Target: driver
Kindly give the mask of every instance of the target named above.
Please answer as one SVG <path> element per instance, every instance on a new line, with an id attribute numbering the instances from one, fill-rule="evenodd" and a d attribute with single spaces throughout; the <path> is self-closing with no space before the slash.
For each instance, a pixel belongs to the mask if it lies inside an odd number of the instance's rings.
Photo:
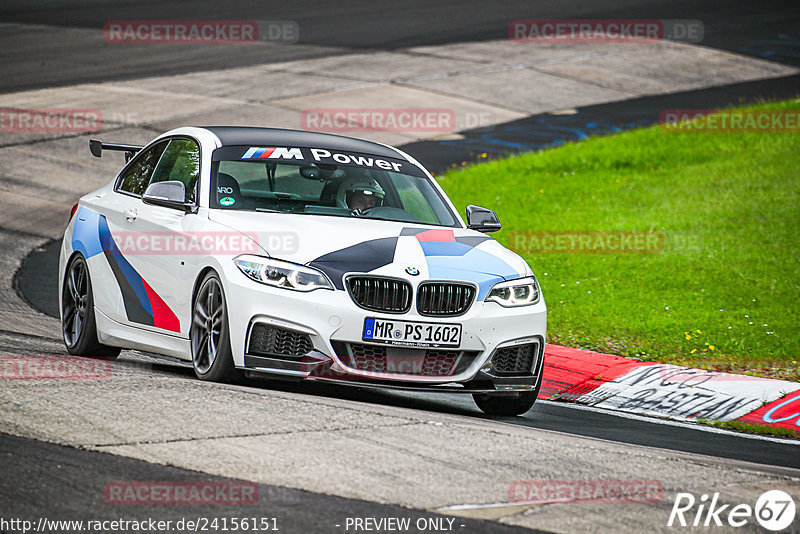
<path id="1" fill-rule="evenodd" d="M 341 207 L 345 207 L 349 209 L 361 211 L 377 207 L 382 205 L 385 194 L 383 189 L 374 179 L 366 178 L 351 178 L 343 182 L 340 186 L 337 195 L 337 202 Z"/>

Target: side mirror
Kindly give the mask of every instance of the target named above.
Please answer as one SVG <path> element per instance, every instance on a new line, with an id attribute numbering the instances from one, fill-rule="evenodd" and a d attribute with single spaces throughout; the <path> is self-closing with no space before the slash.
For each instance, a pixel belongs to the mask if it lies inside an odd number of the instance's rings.
<path id="1" fill-rule="evenodd" d="M 157 205 L 169 208 L 178 209 L 187 212 L 194 212 L 194 205 L 186 202 L 185 188 L 183 183 L 179 181 L 163 181 L 165 182 L 150 183 L 142 197 L 142 201 L 147 204 Z"/>
<path id="2" fill-rule="evenodd" d="M 102 141 L 95 139 L 90 139 L 89 141 L 90 151 L 92 155 L 99 158 L 102 157 Z"/>
<path id="3" fill-rule="evenodd" d="M 497 215 L 494 211 L 479 206 L 469 205 L 466 210 L 468 227 L 470 229 L 486 233 L 498 231 L 502 228 Z"/>

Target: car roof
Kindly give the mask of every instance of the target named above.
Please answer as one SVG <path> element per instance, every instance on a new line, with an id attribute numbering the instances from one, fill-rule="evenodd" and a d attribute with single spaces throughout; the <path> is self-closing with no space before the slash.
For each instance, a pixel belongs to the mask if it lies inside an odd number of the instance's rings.
<path id="1" fill-rule="evenodd" d="M 276 128 L 224 126 L 201 127 L 216 135 L 223 145 L 256 145 L 314 148 L 320 148 L 367 154 L 398 159 L 406 159 L 402 153 L 384 145 L 368 141 L 331 134 Z"/>

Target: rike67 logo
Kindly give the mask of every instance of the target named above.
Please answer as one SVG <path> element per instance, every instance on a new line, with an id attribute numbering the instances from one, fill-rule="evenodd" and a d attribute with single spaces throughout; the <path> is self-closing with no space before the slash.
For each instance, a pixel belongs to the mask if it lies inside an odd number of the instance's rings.
<path id="1" fill-rule="evenodd" d="M 796 508 L 793 498 L 785 492 L 780 490 L 771 490 L 762 494 L 757 500 L 753 508 L 748 504 L 740 504 L 733 506 L 729 504 L 719 504 L 719 493 L 715 492 L 712 496 L 704 493 L 698 500 L 692 493 L 678 493 L 667 524 L 668 527 L 742 527 L 755 520 L 761 527 L 774 532 L 782 531 L 788 528 L 795 520 Z"/>

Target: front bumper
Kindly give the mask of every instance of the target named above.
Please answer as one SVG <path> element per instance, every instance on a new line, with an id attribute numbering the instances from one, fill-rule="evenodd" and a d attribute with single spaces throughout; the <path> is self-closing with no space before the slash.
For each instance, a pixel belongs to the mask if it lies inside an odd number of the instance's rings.
<path id="1" fill-rule="evenodd" d="M 305 293 L 271 287 L 251 281 L 231 265 L 222 278 L 228 304 L 232 351 L 235 365 L 253 375 L 267 374 L 289 378 L 408 390 L 431 390 L 473 393 L 535 389 L 541 373 L 546 325 L 546 306 L 542 298 L 537 304 L 516 308 L 505 308 L 493 302 L 475 302 L 463 316 L 436 318 L 420 316 L 413 305 L 408 313 L 390 314 L 368 311 L 358 307 L 346 291 L 321 290 Z M 340 349 L 347 344 L 382 345 L 366 342 L 362 338 L 364 322 L 368 316 L 380 319 L 448 323 L 460 323 L 462 327 L 461 346 L 457 350 L 470 355 L 470 362 L 456 368 L 454 374 L 436 376 L 398 372 L 378 372 L 351 367 Z M 314 349 L 298 359 L 248 352 L 251 330 L 256 323 L 307 335 Z M 539 350 L 530 373 L 518 376 L 502 376 L 492 371 L 489 361 L 498 349 L 520 346 L 537 342 Z"/>
<path id="2" fill-rule="evenodd" d="M 529 374 L 514 376 L 503 376 L 493 373 L 489 365 L 484 366 L 469 380 L 460 382 L 452 381 L 437 383 L 417 381 L 418 375 L 403 375 L 391 374 L 393 380 L 386 380 L 383 374 L 373 373 L 368 377 L 358 374 L 353 374 L 351 369 L 345 372 L 336 372 L 333 358 L 314 350 L 299 360 L 291 360 L 284 358 L 245 355 L 245 372 L 251 378 L 272 378 L 279 377 L 354 386 L 413 391 L 459 393 L 489 393 L 527 391 L 536 389 L 540 382 L 544 359 L 543 344 L 539 344 L 542 349 L 538 351 Z"/>

